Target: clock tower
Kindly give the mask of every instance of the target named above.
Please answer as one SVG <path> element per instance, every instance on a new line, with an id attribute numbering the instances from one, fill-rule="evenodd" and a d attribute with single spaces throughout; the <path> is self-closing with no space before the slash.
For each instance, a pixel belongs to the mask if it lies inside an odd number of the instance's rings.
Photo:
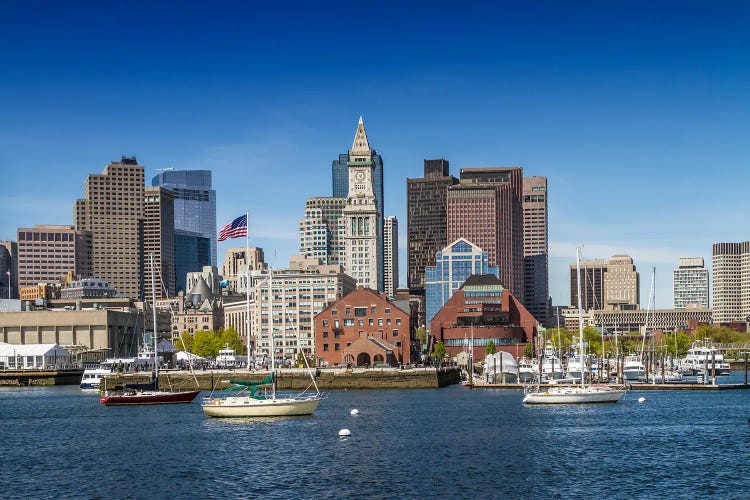
<path id="1" fill-rule="evenodd" d="M 346 205 L 343 211 L 344 225 L 345 260 L 344 264 L 345 272 L 357 280 L 358 284 L 376 290 L 381 290 L 380 262 L 382 258 L 379 254 L 379 243 L 382 238 L 382 222 L 379 217 L 373 185 L 375 166 L 373 162 L 373 151 L 369 145 L 362 117 L 360 117 L 352 146 L 349 152 L 348 171 L 349 188 Z"/>

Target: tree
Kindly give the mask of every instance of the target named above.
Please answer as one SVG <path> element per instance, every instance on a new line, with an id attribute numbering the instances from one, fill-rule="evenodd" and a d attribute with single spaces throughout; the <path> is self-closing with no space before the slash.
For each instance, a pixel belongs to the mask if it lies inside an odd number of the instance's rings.
<path id="1" fill-rule="evenodd" d="M 180 340 L 178 340 L 176 347 L 180 350 L 185 350 L 183 351 L 193 353 L 193 339 L 194 341 L 193 335 L 187 332 L 183 332 L 180 336 Z"/>
<path id="2" fill-rule="evenodd" d="M 415 339 L 419 341 L 421 345 L 425 345 L 426 341 L 426 328 L 424 327 L 419 327 L 415 329 Z"/>
<path id="3" fill-rule="evenodd" d="M 443 343 L 444 342 L 437 342 L 435 346 L 434 353 L 435 358 L 441 361 L 445 358 L 447 352 Z"/>
<path id="4" fill-rule="evenodd" d="M 524 356 L 528 358 L 531 358 L 533 355 L 533 347 L 532 343 L 527 343 L 524 349 Z"/>
<path id="5" fill-rule="evenodd" d="M 200 330 L 195 332 L 193 342 L 194 350 L 194 354 L 204 357 L 216 357 L 220 349 L 224 347 L 224 344 L 222 344 L 220 336 L 211 331 Z"/>
<path id="6" fill-rule="evenodd" d="M 247 351 L 245 346 L 237 331 L 232 327 L 231 327 L 220 332 L 219 336 L 221 345 L 221 349 L 222 348 L 227 345 L 232 349 L 239 355 L 246 355 Z"/>
<path id="7" fill-rule="evenodd" d="M 494 341 L 490 340 L 487 345 L 486 350 L 486 354 L 491 355 L 496 353 L 497 351 Z"/>

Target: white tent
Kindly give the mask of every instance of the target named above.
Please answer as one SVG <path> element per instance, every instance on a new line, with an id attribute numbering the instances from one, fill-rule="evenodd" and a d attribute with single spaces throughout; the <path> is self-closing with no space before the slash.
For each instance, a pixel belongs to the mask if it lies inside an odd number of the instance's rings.
<path id="1" fill-rule="evenodd" d="M 187 360 L 196 361 L 200 361 L 205 360 L 205 358 L 198 356 L 194 354 L 182 351 L 178 351 L 177 354 L 177 361 L 189 361 Z"/>
<path id="2" fill-rule="evenodd" d="M 57 344 L 14 344 L 0 343 L 0 367 L 11 369 L 38 369 L 67 368 L 71 367 L 71 354 Z"/>

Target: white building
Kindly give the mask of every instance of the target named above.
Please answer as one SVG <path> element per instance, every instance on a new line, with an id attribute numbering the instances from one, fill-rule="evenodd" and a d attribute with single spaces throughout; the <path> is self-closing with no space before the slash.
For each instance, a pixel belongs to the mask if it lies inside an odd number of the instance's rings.
<path id="1" fill-rule="evenodd" d="M 398 219 L 394 216 L 385 217 L 384 224 L 384 230 L 383 234 L 384 242 L 383 246 L 384 250 L 384 291 L 388 297 L 395 297 L 395 292 L 399 286 L 398 237 Z"/>
<path id="2" fill-rule="evenodd" d="M 343 211 L 345 230 L 344 240 L 345 246 L 345 262 L 344 269 L 346 273 L 356 279 L 357 283 L 373 290 L 378 290 L 381 282 L 378 250 L 379 224 L 380 224 L 374 190 L 374 173 L 373 152 L 369 145 L 362 118 L 360 117 L 352 147 L 349 153 L 348 171 L 349 175 L 349 189 L 346 205 Z"/>
<path id="3" fill-rule="evenodd" d="M 704 260 L 702 257 L 678 258 L 678 269 L 673 270 L 673 283 L 674 309 L 683 309 L 687 307 L 697 307 L 709 308 L 709 278 L 708 271 L 704 266 Z"/>
<path id="4" fill-rule="evenodd" d="M 0 342 L 0 369 L 49 369 L 72 368 L 70 353 L 57 344 L 9 344 Z"/>

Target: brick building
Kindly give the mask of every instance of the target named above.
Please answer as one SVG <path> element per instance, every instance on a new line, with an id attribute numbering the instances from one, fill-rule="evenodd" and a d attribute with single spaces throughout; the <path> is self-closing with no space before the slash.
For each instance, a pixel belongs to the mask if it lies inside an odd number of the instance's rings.
<path id="1" fill-rule="evenodd" d="M 472 275 L 438 312 L 430 323 L 430 333 L 432 343 L 443 342 L 449 354 L 454 355 L 466 350 L 473 337 L 473 351 L 474 359 L 484 359 L 488 341 L 493 341 L 498 351 L 505 351 L 517 358 L 522 354 L 527 343 L 532 343 L 537 333 L 537 321 L 515 296 L 510 293 L 494 275 Z"/>
<path id="2" fill-rule="evenodd" d="M 410 363 L 412 354 L 411 343 L 411 323 L 412 309 L 407 301 L 389 301 L 386 296 L 363 286 L 358 288 L 337 301 L 315 316 L 315 349 L 319 365 L 387 366 L 397 366 L 401 363 Z"/>

